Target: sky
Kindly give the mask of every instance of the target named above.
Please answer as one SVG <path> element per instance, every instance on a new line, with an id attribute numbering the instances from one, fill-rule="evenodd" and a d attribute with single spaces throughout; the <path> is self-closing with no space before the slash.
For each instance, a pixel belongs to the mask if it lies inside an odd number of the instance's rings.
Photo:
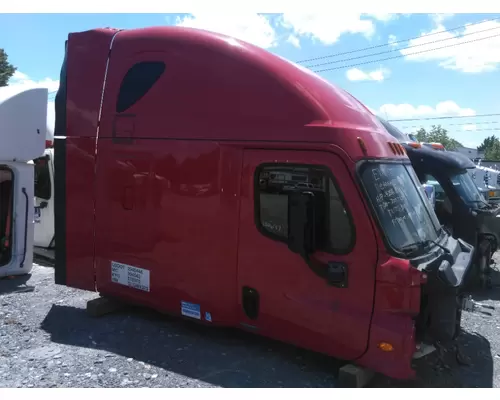
<path id="1" fill-rule="evenodd" d="M 328 13 L 312 8 L 304 12 L 287 12 L 280 14 L 260 14 L 243 11 L 229 14 L 217 13 L 213 11 L 189 14 L 0 14 L 0 46 L 7 52 L 10 62 L 19 69 L 8 84 L 23 87 L 47 87 L 51 93 L 56 91 L 67 33 L 102 27 L 135 28 L 148 26 L 175 25 L 205 29 L 226 34 L 262 47 L 269 51 L 310 68 L 326 79 L 348 91 L 380 116 L 389 120 L 418 119 L 413 121 L 397 121 L 393 124 L 408 133 L 439 124 L 465 146 L 476 147 L 488 136 L 494 135 L 500 136 L 500 14 L 364 14 L 351 11 Z M 458 117 L 462 117 L 426 121 L 421 118 Z M 53 124 L 53 109 L 48 122 Z M 499 114 L 495 116 L 480 116 L 485 114 Z"/>

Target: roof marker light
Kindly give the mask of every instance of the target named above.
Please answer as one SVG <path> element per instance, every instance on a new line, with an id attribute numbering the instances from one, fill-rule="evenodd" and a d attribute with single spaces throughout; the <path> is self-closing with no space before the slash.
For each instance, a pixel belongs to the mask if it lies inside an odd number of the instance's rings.
<path id="1" fill-rule="evenodd" d="M 396 154 L 395 147 L 394 149 L 394 144 L 392 142 L 388 142 L 388 144 L 393 154 Z"/>
<path id="2" fill-rule="evenodd" d="M 363 140 L 359 137 L 357 137 L 357 140 L 360 147 L 365 157 L 368 154 L 366 146 Z"/>
<path id="3" fill-rule="evenodd" d="M 444 146 L 440 143 L 431 143 L 431 147 L 437 150 L 444 150 Z"/>
<path id="4" fill-rule="evenodd" d="M 405 154 L 403 148 L 399 143 L 389 142 L 388 143 L 394 155 L 403 155 Z"/>

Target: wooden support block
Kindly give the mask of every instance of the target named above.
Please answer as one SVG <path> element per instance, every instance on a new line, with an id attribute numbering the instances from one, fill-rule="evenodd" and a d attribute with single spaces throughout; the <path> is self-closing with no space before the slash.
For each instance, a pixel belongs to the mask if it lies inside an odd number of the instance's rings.
<path id="1" fill-rule="evenodd" d="M 113 299 L 108 298 L 104 297 L 100 297 L 89 301 L 88 300 L 86 310 L 89 315 L 93 317 L 99 317 L 111 313 L 118 311 L 123 308 L 123 304 Z"/>
<path id="2" fill-rule="evenodd" d="M 339 372 L 338 381 L 338 387 L 347 388 L 362 388 L 369 384 L 374 376 L 374 372 L 370 370 L 351 364 L 347 364 L 340 368 Z"/>

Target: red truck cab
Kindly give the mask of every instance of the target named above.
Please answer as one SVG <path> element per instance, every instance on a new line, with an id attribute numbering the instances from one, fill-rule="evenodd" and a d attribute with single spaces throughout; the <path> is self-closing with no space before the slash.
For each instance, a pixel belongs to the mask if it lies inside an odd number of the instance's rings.
<path id="1" fill-rule="evenodd" d="M 69 34 L 56 101 L 55 149 L 56 253 L 56 283 L 99 293 L 212 325 L 233 326 L 356 363 L 395 378 L 406 379 L 415 376 L 410 364 L 418 343 L 454 339 L 460 327 L 460 284 L 472 258 L 473 246 L 448 236 L 439 224 L 404 151 L 369 111 L 350 95 L 310 71 L 259 48 L 229 37 L 204 31 L 175 27 L 157 27 L 131 30 L 101 29 Z"/>

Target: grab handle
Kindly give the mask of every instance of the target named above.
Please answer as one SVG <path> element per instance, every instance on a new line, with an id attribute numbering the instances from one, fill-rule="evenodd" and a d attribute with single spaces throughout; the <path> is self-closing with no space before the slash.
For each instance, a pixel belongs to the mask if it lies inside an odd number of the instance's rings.
<path id="1" fill-rule="evenodd" d="M 25 215 L 25 220 L 24 241 L 24 250 L 22 262 L 20 264 L 20 268 L 23 268 L 26 257 L 27 249 L 27 236 L 28 222 L 29 204 L 29 200 L 26 188 L 22 187 L 22 192 L 24 195 L 26 200 Z"/>

